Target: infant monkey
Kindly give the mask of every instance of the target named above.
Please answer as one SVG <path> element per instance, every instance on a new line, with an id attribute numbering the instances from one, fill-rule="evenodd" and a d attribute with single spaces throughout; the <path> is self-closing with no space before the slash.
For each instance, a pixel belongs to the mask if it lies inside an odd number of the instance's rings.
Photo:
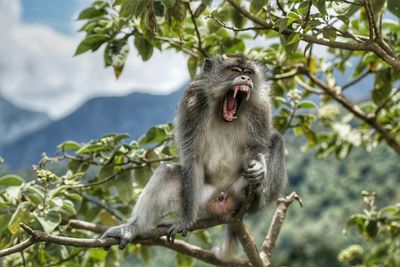
<path id="1" fill-rule="evenodd" d="M 250 213 L 257 212 L 270 202 L 277 199 L 287 181 L 284 158 L 284 145 L 282 137 L 273 129 L 271 107 L 265 75 L 264 67 L 241 54 L 237 55 L 221 56 L 205 60 L 203 71 L 193 79 L 180 102 L 174 123 L 176 141 L 180 156 L 180 164 L 162 164 L 155 171 L 139 198 L 133 210 L 132 216 L 126 224 L 110 228 L 102 237 L 117 237 L 120 242 L 119 246 L 122 250 L 133 238 L 152 229 L 164 215 L 173 212 L 179 215 L 168 231 L 167 238 L 172 243 L 177 233 L 185 235 L 197 218 L 216 216 L 232 216 L 245 200 L 250 184 L 256 185 L 255 197 L 249 209 Z M 238 241 L 227 225 L 223 243 L 216 251 L 217 258 L 226 259 L 233 255 Z"/>

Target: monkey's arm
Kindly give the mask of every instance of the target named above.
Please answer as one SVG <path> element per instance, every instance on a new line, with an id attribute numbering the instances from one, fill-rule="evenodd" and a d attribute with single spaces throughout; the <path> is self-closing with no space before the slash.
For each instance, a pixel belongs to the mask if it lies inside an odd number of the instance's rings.
<path id="1" fill-rule="evenodd" d="M 243 174 L 245 179 L 249 181 L 249 183 L 253 183 L 257 184 L 255 200 L 249 210 L 249 212 L 255 212 L 261 209 L 270 202 L 278 198 L 287 181 L 287 177 L 285 165 L 284 146 L 284 142 L 282 136 L 278 133 L 273 133 L 270 139 L 268 151 L 259 156 L 259 160 L 255 159 L 249 162 L 254 166 L 246 170 Z"/>

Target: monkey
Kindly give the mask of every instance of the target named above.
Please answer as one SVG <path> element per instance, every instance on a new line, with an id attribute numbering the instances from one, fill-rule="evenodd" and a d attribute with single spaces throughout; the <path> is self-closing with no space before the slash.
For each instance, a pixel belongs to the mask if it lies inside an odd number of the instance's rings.
<path id="1" fill-rule="evenodd" d="M 163 163 L 155 171 L 140 196 L 127 223 L 113 227 L 104 233 L 103 237 L 113 237 L 119 239 L 119 248 L 123 249 L 133 238 L 150 230 L 167 214 L 174 213 L 177 218 L 169 227 L 166 237 L 169 242 L 173 242 L 177 232 L 185 236 L 197 218 L 233 216 L 244 202 L 250 185 L 255 186 L 255 196 L 247 212 L 256 213 L 279 197 L 287 182 L 284 151 L 284 139 L 273 127 L 271 106 L 265 68 L 261 63 L 251 60 L 242 54 L 219 56 L 205 60 L 202 70 L 190 83 L 178 105 L 176 117 L 174 121 L 175 137 L 181 164 Z M 225 228 L 225 237 L 221 246 L 215 249 L 215 253 L 218 258 L 227 259 L 235 253 L 238 240 L 228 224 Z"/>

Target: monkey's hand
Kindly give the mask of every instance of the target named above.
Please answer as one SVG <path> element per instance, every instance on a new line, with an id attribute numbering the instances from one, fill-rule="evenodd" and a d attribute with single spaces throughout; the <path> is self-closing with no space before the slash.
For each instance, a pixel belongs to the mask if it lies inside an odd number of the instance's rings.
<path id="1" fill-rule="evenodd" d="M 167 241 L 172 244 L 174 242 L 176 234 L 181 232 L 182 236 L 186 237 L 189 227 L 190 229 L 190 224 L 186 222 L 182 221 L 176 221 L 178 222 L 174 222 L 170 228 L 168 229 L 166 237 L 167 237 Z"/>
<path id="2" fill-rule="evenodd" d="M 266 171 L 265 164 L 263 164 L 263 162 L 256 160 L 251 160 L 248 165 L 248 167 L 242 174 L 245 180 L 246 180 L 251 184 L 258 184 L 264 179 Z"/>
<path id="3" fill-rule="evenodd" d="M 119 239 L 119 249 L 124 249 L 129 242 L 135 237 L 137 233 L 135 224 L 131 223 L 127 223 L 129 224 L 124 224 L 117 226 L 109 228 L 103 235 L 102 238 L 111 237 L 118 239 Z"/>

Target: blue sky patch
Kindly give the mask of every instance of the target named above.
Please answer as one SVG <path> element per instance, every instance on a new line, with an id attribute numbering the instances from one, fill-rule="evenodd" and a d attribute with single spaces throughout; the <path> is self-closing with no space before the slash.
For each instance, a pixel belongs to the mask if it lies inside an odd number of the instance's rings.
<path id="1" fill-rule="evenodd" d="M 76 0 L 22 0 L 22 21 L 26 23 L 36 23 L 45 24 L 51 27 L 57 31 L 67 34 L 73 34 L 75 30 L 73 27 L 73 21 L 77 15 L 79 11 L 84 6 Z"/>

